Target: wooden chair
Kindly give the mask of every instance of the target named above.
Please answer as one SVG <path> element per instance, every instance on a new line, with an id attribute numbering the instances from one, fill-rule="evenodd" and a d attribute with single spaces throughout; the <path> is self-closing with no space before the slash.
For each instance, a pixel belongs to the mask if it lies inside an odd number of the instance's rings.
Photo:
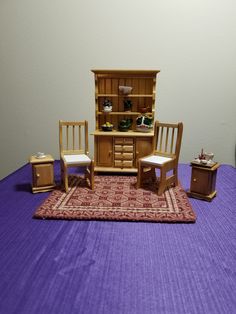
<path id="1" fill-rule="evenodd" d="M 171 185 L 178 185 L 178 163 L 182 139 L 183 128 L 183 124 L 181 122 L 177 124 L 163 123 L 156 121 L 154 128 L 154 132 L 153 151 L 151 155 L 138 159 L 138 165 L 137 188 L 141 187 L 143 180 L 148 178 L 156 181 L 156 168 L 159 169 L 160 173 L 158 189 L 157 194 L 160 195 Z M 171 170 L 171 175 L 167 174 Z"/>
<path id="2" fill-rule="evenodd" d="M 79 122 L 65 121 L 59 120 L 59 140 L 60 152 L 61 174 L 62 185 L 67 193 L 68 189 L 68 167 L 80 167 L 80 166 L 85 168 L 85 179 L 88 179 L 90 184 L 90 188 L 94 190 L 94 162 L 89 158 L 88 153 L 88 121 L 83 121 Z"/>

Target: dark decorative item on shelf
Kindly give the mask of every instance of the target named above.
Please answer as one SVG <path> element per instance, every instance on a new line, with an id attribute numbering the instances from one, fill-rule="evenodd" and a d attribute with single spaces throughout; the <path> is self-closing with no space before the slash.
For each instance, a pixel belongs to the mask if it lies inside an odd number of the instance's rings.
<path id="1" fill-rule="evenodd" d="M 152 118 L 149 117 L 145 115 L 140 115 L 136 120 L 136 130 L 142 132 L 150 132 L 153 128 L 152 122 Z"/>
<path id="2" fill-rule="evenodd" d="M 142 107 L 141 107 L 139 111 L 142 113 L 147 113 L 148 112 L 150 107 L 149 106 L 145 107 L 146 106 Z"/>
<path id="3" fill-rule="evenodd" d="M 132 124 L 132 121 L 134 120 L 130 119 L 124 119 L 120 121 L 119 124 L 118 128 L 120 132 L 121 131 L 124 132 L 129 130 Z"/>
<path id="4" fill-rule="evenodd" d="M 124 95 L 127 95 L 131 93 L 133 88 L 134 87 L 128 86 L 119 86 L 119 92 Z"/>
<path id="5" fill-rule="evenodd" d="M 108 99 L 106 98 L 103 103 L 103 111 L 106 112 L 111 112 L 112 110 L 112 102 Z"/>
<path id="6" fill-rule="evenodd" d="M 203 151 L 204 151 L 202 147 L 201 152 L 198 156 L 198 159 L 201 160 L 205 160 L 205 156 Z"/>
<path id="7" fill-rule="evenodd" d="M 109 123 L 111 122 L 106 122 L 106 123 L 102 125 L 102 130 L 105 131 L 112 131 L 113 129 L 113 124 Z"/>
<path id="8" fill-rule="evenodd" d="M 131 100 L 127 99 L 126 98 L 123 102 L 124 106 L 124 111 L 131 111 L 132 107 L 132 103 Z"/>

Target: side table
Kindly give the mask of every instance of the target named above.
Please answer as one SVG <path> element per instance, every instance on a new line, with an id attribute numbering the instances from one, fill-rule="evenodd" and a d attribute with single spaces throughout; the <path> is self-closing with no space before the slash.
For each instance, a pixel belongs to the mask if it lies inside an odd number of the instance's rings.
<path id="1" fill-rule="evenodd" d="M 31 156 L 29 159 L 30 164 L 31 162 L 32 168 L 32 191 L 33 193 L 50 191 L 51 190 L 55 187 L 54 174 L 54 160 L 52 156 L 50 155 L 44 155 L 46 156 L 42 158 L 38 158 L 35 156 Z"/>
<path id="2" fill-rule="evenodd" d="M 220 164 L 215 162 L 212 166 L 199 164 L 193 162 L 191 163 L 192 171 L 190 190 L 187 191 L 187 195 L 191 197 L 197 198 L 205 200 L 210 201 L 215 197 L 217 192 L 216 193 L 215 187 L 216 183 L 217 169 L 219 168 Z"/>

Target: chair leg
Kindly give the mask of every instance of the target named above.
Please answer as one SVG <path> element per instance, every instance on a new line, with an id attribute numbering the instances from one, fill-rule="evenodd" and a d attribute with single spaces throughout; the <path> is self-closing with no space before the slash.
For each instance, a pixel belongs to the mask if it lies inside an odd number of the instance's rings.
<path id="1" fill-rule="evenodd" d="M 68 190 L 68 181 L 67 168 L 65 164 L 64 164 L 62 160 L 60 161 L 61 169 L 61 184 L 63 191 L 64 189 L 66 193 Z"/>
<path id="2" fill-rule="evenodd" d="M 178 166 L 175 166 L 173 170 L 174 180 L 174 186 L 177 186 L 178 184 Z"/>
<path id="3" fill-rule="evenodd" d="M 94 188 L 94 163 L 95 162 L 91 161 L 90 168 L 90 186 L 93 191 Z"/>
<path id="4" fill-rule="evenodd" d="M 63 162 L 64 161 L 60 160 L 61 175 L 61 186 L 65 187 L 64 186 L 64 167 Z"/>
<path id="5" fill-rule="evenodd" d="M 138 167 L 137 180 L 136 187 L 137 189 L 141 187 L 141 183 L 142 171 L 143 170 L 141 165 L 141 161 L 139 159 L 138 161 Z"/>
<path id="6" fill-rule="evenodd" d="M 65 165 L 63 165 L 63 187 L 66 193 L 68 192 L 68 179 L 67 166 Z"/>
<path id="7" fill-rule="evenodd" d="M 150 171 L 149 170 L 151 180 L 154 182 L 152 183 L 156 182 L 156 172 L 154 167 L 152 167 Z"/>
<path id="8" fill-rule="evenodd" d="M 163 168 L 162 170 L 161 168 L 160 173 L 161 171 L 160 176 L 160 180 L 158 190 L 157 192 L 158 196 L 162 195 L 164 192 L 167 186 L 166 183 L 166 172 Z"/>
<path id="9" fill-rule="evenodd" d="M 68 176 L 69 175 L 65 174 L 64 181 L 64 187 L 66 194 L 68 191 L 68 187 L 69 189 L 68 184 Z"/>

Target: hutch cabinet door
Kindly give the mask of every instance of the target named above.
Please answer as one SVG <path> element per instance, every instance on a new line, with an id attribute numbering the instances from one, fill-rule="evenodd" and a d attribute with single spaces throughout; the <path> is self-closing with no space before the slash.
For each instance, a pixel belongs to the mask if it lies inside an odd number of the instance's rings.
<path id="1" fill-rule="evenodd" d="M 111 136 L 98 136 L 100 137 L 96 137 L 97 145 L 97 166 L 106 167 L 112 167 L 113 165 L 113 137 Z"/>
<path id="2" fill-rule="evenodd" d="M 152 153 L 153 143 L 153 137 L 137 137 L 136 140 L 136 167 L 138 166 L 137 163 L 139 158 L 141 158 L 148 155 Z"/>

